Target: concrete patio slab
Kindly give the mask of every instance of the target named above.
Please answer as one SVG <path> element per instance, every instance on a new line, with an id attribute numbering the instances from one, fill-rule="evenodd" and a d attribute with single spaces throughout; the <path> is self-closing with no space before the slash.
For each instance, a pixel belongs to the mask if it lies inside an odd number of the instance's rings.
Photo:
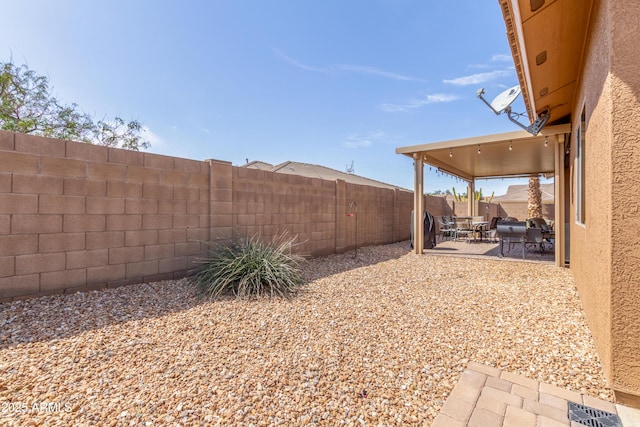
<path id="1" fill-rule="evenodd" d="M 525 260 L 522 259 L 522 246 L 519 244 L 505 244 L 503 250 L 504 257 L 500 258 L 498 255 L 500 251 L 499 243 L 490 241 L 444 240 L 438 240 L 436 246 L 432 249 L 425 249 L 423 253 L 433 255 L 443 255 L 473 257 L 487 257 L 504 260 L 515 260 L 519 261 L 551 263 L 555 263 L 555 253 L 552 246 L 547 244 L 542 252 L 537 246 L 527 245 L 525 252 Z"/>

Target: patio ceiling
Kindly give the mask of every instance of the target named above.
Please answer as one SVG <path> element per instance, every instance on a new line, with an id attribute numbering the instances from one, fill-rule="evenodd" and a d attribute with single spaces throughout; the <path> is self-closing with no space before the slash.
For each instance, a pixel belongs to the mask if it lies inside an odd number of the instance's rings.
<path id="1" fill-rule="evenodd" d="M 436 167 L 442 171 L 469 181 L 482 178 L 528 176 L 542 174 L 553 174 L 555 170 L 555 155 L 554 144 L 563 143 L 565 134 L 570 133 L 570 124 L 547 126 L 536 136 L 532 135 L 524 130 L 506 133 L 430 143 L 396 148 L 396 153 L 405 155 L 412 158 L 422 157 L 424 163 Z M 546 138 L 548 145 L 544 146 Z"/>

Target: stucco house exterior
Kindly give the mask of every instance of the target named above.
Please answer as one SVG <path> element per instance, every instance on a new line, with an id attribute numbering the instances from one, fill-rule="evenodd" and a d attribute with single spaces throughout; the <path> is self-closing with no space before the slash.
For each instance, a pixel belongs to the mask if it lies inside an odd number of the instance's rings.
<path id="1" fill-rule="evenodd" d="M 422 167 L 427 163 L 467 180 L 471 190 L 476 177 L 504 175 L 554 174 L 555 212 L 557 241 L 556 264 L 565 265 L 565 243 L 567 256 L 607 379 L 619 403 L 640 408 L 640 62 L 638 43 L 640 37 L 640 2 L 625 0 L 498 0 L 502 10 L 508 39 L 529 118 L 532 123 L 540 116 L 550 114 L 550 118 L 537 135 L 515 132 L 398 148 L 396 152 L 414 158 L 415 192 L 414 209 L 422 207 Z M 512 143 L 521 147 L 520 171 L 500 169 L 499 164 Z M 468 160 L 478 144 L 483 146 L 481 160 Z M 544 151 L 541 139 L 548 141 L 553 150 Z"/>
<path id="2" fill-rule="evenodd" d="M 571 134 L 565 152 L 564 206 L 566 221 L 570 228 L 571 268 L 607 378 L 621 403 L 640 408 L 640 233 L 633 231 L 640 228 L 640 94 L 640 56 L 638 50 L 640 2 L 622 0 L 500 0 L 514 60 L 530 119 L 547 108 L 551 113 L 550 125 L 571 124 Z"/>

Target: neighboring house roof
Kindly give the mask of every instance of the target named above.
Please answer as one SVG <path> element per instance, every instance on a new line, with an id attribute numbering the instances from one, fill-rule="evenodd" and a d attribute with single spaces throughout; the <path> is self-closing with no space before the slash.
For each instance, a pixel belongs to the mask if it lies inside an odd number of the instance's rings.
<path id="1" fill-rule="evenodd" d="M 519 201 L 528 202 L 528 184 L 524 184 L 522 185 L 511 185 L 509 186 L 505 195 L 493 197 L 492 202 L 521 202 Z M 542 202 L 554 202 L 554 183 L 550 184 L 541 184 L 540 187 L 542 195 Z"/>
<path id="2" fill-rule="evenodd" d="M 243 167 L 255 169 L 271 171 L 273 167 L 273 165 L 265 162 L 259 161 L 253 161 L 243 165 Z"/>
<path id="3" fill-rule="evenodd" d="M 244 167 L 281 173 L 297 175 L 328 180 L 342 179 L 346 182 L 362 185 L 366 185 L 383 188 L 394 189 L 400 187 L 357 175 L 340 171 L 320 165 L 289 161 L 284 162 L 275 166 L 265 162 L 257 161 L 253 161 L 242 166 Z"/>

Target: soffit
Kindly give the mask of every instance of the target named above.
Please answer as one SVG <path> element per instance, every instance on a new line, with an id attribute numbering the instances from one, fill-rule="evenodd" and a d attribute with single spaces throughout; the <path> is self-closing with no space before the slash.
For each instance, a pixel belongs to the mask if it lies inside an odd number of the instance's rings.
<path id="1" fill-rule="evenodd" d="M 396 153 L 415 158 L 423 157 L 424 162 L 452 175 L 468 180 L 483 178 L 525 176 L 543 174 L 553 174 L 555 169 L 555 161 L 554 144 L 563 143 L 563 136 L 570 132 L 570 125 L 547 126 L 537 135 L 532 135 L 525 131 L 520 131 L 462 139 L 429 143 L 412 146 L 396 148 Z M 545 138 L 548 143 L 545 147 Z"/>
<path id="2" fill-rule="evenodd" d="M 550 123 L 568 122 L 577 88 L 577 82 L 581 68 L 593 0 L 500 0 L 507 29 L 507 33 L 527 108 L 531 117 L 534 110 L 536 115 L 549 108 L 551 115 Z"/>

